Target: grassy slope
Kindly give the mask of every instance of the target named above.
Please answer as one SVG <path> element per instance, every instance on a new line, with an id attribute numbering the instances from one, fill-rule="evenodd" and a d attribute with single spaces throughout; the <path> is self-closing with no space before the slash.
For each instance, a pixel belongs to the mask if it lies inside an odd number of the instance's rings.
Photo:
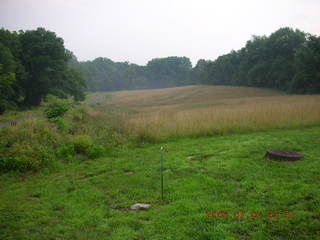
<path id="1" fill-rule="evenodd" d="M 119 122 L 124 123 L 121 127 L 130 135 L 137 135 L 138 139 L 156 142 L 179 138 L 188 137 L 245 132 L 253 132 L 273 128 L 298 128 L 317 125 L 320 125 L 320 95 L 286 95 L 280 92 L 272 90 L 259 88 L 220 86 L 187 86 L 175 88 L 153 90 L 131 91 L 125 91 L 112 93 L 112 98 L 105 101 L 100 105 L 101 112 L 111 107 L 126 110 L 123 114 L 118 116 L 120 120 Z"/>
<path id="2" fill-rule="evenodd" d="M 222 105 L 228 105 L 228 100 L 232 104 L 236 103 L 240 100 L 245 100 L 248 98 L 276 97 L 287 96 L 282 92 L 274 90 L 262 88 L 244 87 L 222 86 L 209 86 L 206 85 L 202 86 L 187 86 L 171 88 L 147 90 L 125 91 L 120 91 L 112 93 L 112 103 L 118 106 L 133 109 L 140 112 L 149 112 L 163 110 L 181 110 Z"/>
<path id="3" fill-rule="evenodd" d="M 143 147 L 119 149 L 108 157 L 96 160 L 59 166 L 55 171 L 44 171 L 38 174 L 18 177 L 13 173 L 0 176 L 0 239 L 122 239 L 153 239 L 216 239 L 278 239 L 287 240 L 320 239 L 320 177 L 319 173 L 320 161 L 319 138 L 320 126 L 306 129 L 267 131 L 262 133 L 240 134 L 192 139 L 183 139 L 163 144 L 169 150 L 166 154 L 165 189 L 165 203 L 159 200 L 159 153 L 160 145 L 151 145 Z M 303 160 L 294 163 L 278 162 L 263 159 L 264 151 L 270 148 L 291 148 L 302 152 L 306 155 Z M 204 219 L 208 210 L 227 210 L 230 216 L 226 219 Z M 137 202 L 149 202 L 153 206 L 147 211 L 132 212 L 125 208 Z M 277 211 L 294 210 L 295 216 L 288 220 L 282 212 L 279 218 L 268 218 L 268 210 Z M 233 219 L 233 212 L 242 210 L 246 213 L 242 220 Z M 260 218 L 251 219 L 250 215 L 253 210 L 263 214 Z M 128 170 L 134 171 L 133 175 L 124 174 Z"/>

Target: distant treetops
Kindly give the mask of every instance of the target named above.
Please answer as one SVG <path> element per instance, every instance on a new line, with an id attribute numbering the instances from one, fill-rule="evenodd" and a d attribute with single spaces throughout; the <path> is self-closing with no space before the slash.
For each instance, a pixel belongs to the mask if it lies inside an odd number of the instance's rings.
<path id="1" fill-rule="evenodd" d="M 264 87 L 282 90 L 291 93 L 320 93 L 320 38 L 303 32 L 299 30 L 294 30 L 290 28 L 282 28 L 268 36 L 253 36 L 251 40 L 247 41 L 246 46 L 237 51 L 232 51 L 225 55 L 219 57 L 213 61 L 199 60 L 193 69 L 190 60 L 185 57 L 170 57 L 150 60 L 146 66 L 140 66 L 126 62 L 115 62 L 106 58 L 97 58 L 93 61 L 79 62 L 81 63 L 74 62 L 74 67 L 84 74 L 88 87 L 90 91 L 104 90 L 108 91 L 126 89 L 161 88 L 194 84 L 231 85 L 243 86 Z"/>
<path id="2" fill-rule="evenodd" d="M 75 56 L 64 47 L 63 40 L 54 33 L 39 27 L 37 30 L 13 32 L 4 29 L 0 29 L 0 113 L 12 108 L 38 105 L 45 96 L 51 94 L 64 98 L 72 96 L 77 100 L 83 100 L 86 87 L 88 91 L 106 91 L 173 87 L 177 86 L 195 84 L 232 85 L 263 87 L 278 89 L 293 93 L 320 93 L 320 37 L 289 28 L 282 28 L 268 36 L 253 36 L 244 47 L 237 51 L 233 50 L 229 53 L 221 56 L 213 61 L 199 60 L 193 69 L 190 59 L 186 57 L 172 57 L 152 59 L 145 67 L 125 62 L 114 62 L 107 58 L 97 58 L 92 61 L 78 62 Z"/>

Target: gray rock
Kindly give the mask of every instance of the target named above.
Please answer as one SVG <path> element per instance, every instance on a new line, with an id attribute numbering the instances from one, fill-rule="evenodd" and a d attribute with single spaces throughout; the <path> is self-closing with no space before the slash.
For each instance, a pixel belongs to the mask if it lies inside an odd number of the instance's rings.
<path id="1" fill-rule="evenodd" d="M 135 204 L 131 206 L 130 205 L 130 210 L 145 210 L 149 208 L 150 208 L 150 204 L 142 203 L 137 203 Z"/>
<path id="2" fill-rule="evenodd" d="M 131 175 L 134 174 L 134 171 L 128 170 L 127 169 L 124 173 L 127 175 Z"/>

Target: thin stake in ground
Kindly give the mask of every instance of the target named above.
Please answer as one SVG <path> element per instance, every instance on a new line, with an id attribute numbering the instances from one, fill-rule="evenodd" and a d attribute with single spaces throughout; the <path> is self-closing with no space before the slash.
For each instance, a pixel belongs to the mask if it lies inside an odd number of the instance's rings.
<path id="1" fill-rule="evenodd" d="M 164 149 L 165 148 L 161 147 L 160 163 L 160 171 L 161 187 L 161 199 L 163 202 L 164 198 L 164 192 L 163 175 L 164 159 L 164 154 L 163 156 Z"/>

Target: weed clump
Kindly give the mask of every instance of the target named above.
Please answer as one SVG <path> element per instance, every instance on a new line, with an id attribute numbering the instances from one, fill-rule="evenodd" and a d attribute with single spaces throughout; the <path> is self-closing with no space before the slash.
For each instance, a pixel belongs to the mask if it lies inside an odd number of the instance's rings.
<path id="1" fill-rule="evenodd" d="M 69 162 L 73 160 L 76 153 L 75 149 L 73 144 L 66 144 L 60 147 L 56 150 L 55 154 L 58 159 L 63 159 L 64 161 Z"/>
<path id="2" fill-rule="evenodd" d="M 0 142 L 0 171 L 16 170 L 21 172 L 29 170 L 37 170 L 42 167 L 47 166 L 54 160 L 54 156 L 53 152 L 65 141 L 54 125 L 42 120 L 27 120 L 29 121 L 24 121 L 15 127 L 5 127 L 0 130 L 1 137 Z"/>
<path id="3" fill-rule="evenodd" d="M 88 149 L 86 153 L 89 158 L 93 159 L 101 157 L 103 155 L 104 151 L 105 150 L 103 146 L 98 145 L 94 145 L 89 148 Z"/>
<path id="4" fill-rule="evenodd" d="M 105 124 L 103 119 L 94 112 L 83 107 L 76 107 L 72 106 L 69 100 L 63 99 L 49 95 L 46 100 L 43 107 L 46 119 L 42 120 L 38 119 L 21 121 L 17 126 L 13 127 L 8 126 L 0 129 L 0 172 L 13 171 L 25 172 L 30 170 L 34 171 L 48 166 L 52 163 L 61 161 L 70 162 L 77 159 L 78 155 L 82 159 L 94 159 L 102 156 L 106 148 L 98 144 L 108 137 L 108 131 L 101 130 Z M 73 111 L 68 111 L 71 107 Z"/>
<path id="5" fill-rule="evenodd" d="M 70 133 L 71 131 L 72 123 L 68 121 L 61 117 L 56 117 L 51 119 L 50 118 L 50 122 L 55 123 L 60 131 L 64 133 Z"/>
<path id="6" fill-rule="evenodd" d="M 103 154 L 104 150 L 105 149 L 101 146 L 99 146 L 95 145 L 93 140 L 92 137 L 91 137 L 87 135 L 79 135 L 74 137 L 73 142 L 74 149 L 77 154 L 82 154 L 87 156 L 90 158 L 95 158 L 99 157 Z"/>
<path id="7" fill-rule="evenodd" d="M 76 136 L 73 141 L 74 147 L 76 152 L 79 153 L 86 154 L 87 150 L 94 145 L 93 141 L 91 137 L 87 135 L 78 135 L 80 136 Z"/>

